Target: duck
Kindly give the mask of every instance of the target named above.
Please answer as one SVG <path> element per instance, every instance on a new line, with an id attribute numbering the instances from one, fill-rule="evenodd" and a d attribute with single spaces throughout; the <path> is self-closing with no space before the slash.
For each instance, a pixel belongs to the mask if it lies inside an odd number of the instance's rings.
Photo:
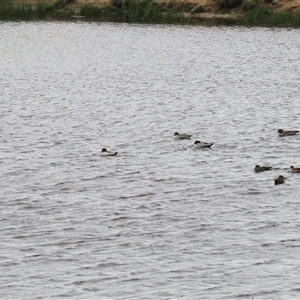
<path id="1" fill-rule="evenodd" d="M 185 133 L 181 133 L 181 134 L 177 132 L 175 132 L 173 136 L 173 138 L 179 140 L 186 139 L 190 139 L 190 137 L 193 136 Z"/>
<path id="2" fill-rule="evenodd" d="M 300 168 L 295 168 L 294 166 L 290 166 L 290 172 L 293 173 L 300 173 Z"/>
<path id="3" fill-rule="evenodd" d="M 278 129 L 278 131 L 277 131 L 279 136 L 281 137 L 285 136 L 289 136 L 298 134 L 300 132 L 297 130 L 287 131 L 281 130 L 283 129 Z"/>
<path id="4" fill-rule="evenodd" d="M 260 172 L 267 171 L 272 169 L 272 166 L 270 167 L 256 165 L 254 169 L 256 173 L 257 172 Z"/>
<path id="5" fill-rule="evenodd" d="M 287 179 L 281 175 L 280 175 L 274 180 L 275 184 L 275 185 L 282 184 L 286 181 L 283 179 Z"/>
<path id="6" fill-rule="evenodd" d="M 210 143 L 202 142 L 198 140 L 197 139 L 194 143 L 194 148 L 209 148 L 215 143 Z"/>
<path id="7" fill-rule="evenodd" d="M 117 155 L 118 152 L 109 151 L 108 152 L 106 148 L 102 148 L 102 150 L 100 154 L 102 156 L 113 156 Z"/>

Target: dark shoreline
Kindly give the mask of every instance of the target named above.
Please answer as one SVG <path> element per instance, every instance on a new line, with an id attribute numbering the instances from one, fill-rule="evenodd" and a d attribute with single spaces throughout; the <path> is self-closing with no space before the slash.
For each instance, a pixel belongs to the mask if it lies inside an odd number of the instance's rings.
<path id="1" fill-rule="evenodd" d="M 111 5 L 102 7 L 95 6 L 87 4 L 74 8 L 62 0 L 58 0 L 51 5 L 41 2 L 35 5 L 23 3 L 18 5 L 14 4 L 9 0 L 0 5 L 0 21 L 14 21 L 18 20 L 29 21 L 39 20 L 52 21 L 73 21 L 77 20 L 84 21 L 133 23 L 150 24 L 168 24 L 205 25 L 209 26 L 230 25 L 280 27 L 289 27 L 300 28 L 300 12 L 293 13 L 287 12 L 274 12 L 269 9 L 258 7 L 244 13 L 237 12 L 234 10 L 230 11 L 213 13 L 200 11 L 195 7 L 191 9 L 191 5 L 178 6 L 171 8 L 162 7 L 150 0 L 125 0 L 125 2 L 120 2 L 117 0 L 112 0 Z"/>

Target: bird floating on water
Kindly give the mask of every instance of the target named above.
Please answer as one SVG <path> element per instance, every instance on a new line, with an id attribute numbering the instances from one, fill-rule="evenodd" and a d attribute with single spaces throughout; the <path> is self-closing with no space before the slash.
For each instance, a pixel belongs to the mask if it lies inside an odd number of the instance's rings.
<path id="1" fill-rule="evenodd" d="M 267 171 L 272 169 L 272 166 L 270 167 L 256 165 L 254 169 L 256 173 L 257 172 L 260 172 Z"/>
<path id="2" fill-rule="evenodd" d="M 275 185 L 282 184 L 286 181 L 283 179 L 287 179 L 281 175 L 279 175 L 274 181 Z"/>
<path id="3" fill-rule="evenodd" d="M 198 140 L 197 139 L 194 143 L 194 148 L 209 148 L 215 143 L 210 143 L 202 142 Z"/>
<path id="4" fill-rule="evenodd" d="M 193 136 L 185 133 L 181 133 L 181 134 L 177 132 L 175 132 L 173 136 L 173 138 L 179 140 L 186 139 L 190 139 L 190 137 Z"/>
<path id="5" fill-rule="evenodd" d="M 106 148 L 102 148 L 102 150 L 100 154 L 102 156 L 113 156 L 117 155 L 118 152 L 109 151 L 108 152 Z"/>
<path id="6" fill-rule="evenodd" d="M 300 173 L 300 168 L 295 168 L 294 166 L 290 166 L 290 172 L 293 173 Z"/>
<path id="7" fill-rule="evenodd" d="M 289 136 L 298 134 L 299 132 L 298 130 L 286 131 L 285 131 L 282 129 L 278 129 L 278 131 L 277 131 L 279 136 L 281 137 L 285 136 Z"/>

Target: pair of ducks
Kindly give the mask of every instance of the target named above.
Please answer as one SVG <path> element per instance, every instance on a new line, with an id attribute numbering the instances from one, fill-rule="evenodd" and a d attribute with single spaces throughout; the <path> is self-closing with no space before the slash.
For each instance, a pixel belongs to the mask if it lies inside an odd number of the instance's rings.
<path id="1" fill-rule="evenodd" d="M 298 130 L 286 131 L 285 131 L 282 129 L 278 129 L 278 131 L 277 132 L 280 137 L 296 135 L 300 132 Z M 262 167 L 258 165 L 256 165 L 254 169 L 256 173 L 257 172 L 260 172 L 267 171 L 272 169 L 272 167 L 266 167 L 264 166 Z M 280 175 L 274 180 L 275 185 L 282 184 L 284 183 L 286 178 L 284 176 Z M 295 168 L 294 166 L 290 166 L 290 172 L 293 173 L 300 173 L 300 168 Z"/>
<path id="2" fill-rule="evenodd" d="M 257 172 L 260 172 L 267 171 L 272 169 L 272 167 L 269 167 L 256 165 L 254 169 L 256 173 Z M 295 168 L 294 166 L 290 166 L 290 172 L 293 173 L 300 173 L 300 168 Z"/>
<path id="3" fill-rule="evenodd" d="M 280 175 L 274 180 L 275 185 L 282 184 L 284 183 L 286 178 L 284 176 Z M 290 168 L 290 172 L 295 173 L 300 173 L 300 168 L 294 168 L 292 165 Z"/>
<path id="4" fill-rule="evenodd" d="M 199 148 L 197 149 L 204 148 L 211 148 L 211 146 L 215 143 L 210 143 L 202 142 L 198 140 L 196 140 L 193 145 L 194 148 Z M 185 133 L 181 133 L 175 132 L 173 136 L 173 137 L 175 140 L 179 140 L 190 139 L 192 135 L 187 134 Z"/>

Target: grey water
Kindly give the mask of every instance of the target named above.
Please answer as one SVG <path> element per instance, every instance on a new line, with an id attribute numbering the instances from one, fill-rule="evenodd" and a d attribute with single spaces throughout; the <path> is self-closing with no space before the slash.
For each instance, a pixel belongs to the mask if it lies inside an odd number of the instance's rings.
<path id="1" fill-rule="evenodd" d="M 288 173 L 290 165 L 300 167 L 299 150 L 300 136 L 277 137 L 278 128 L 300 129 L 300 35 L 297 29 L 204 26 L 144 25 L 86 22 L 0 22 L 0 185 L 1 197 L 0 222 L 0 299 L 289 299 L 300 299 L 300 174 Z M 192 134 L 191 140 L 175 141 L 172 136 L 175 131 Z M 214 143 L 211 149 L 193 149 L 194 140 Z M 256 164 L 273 166 L 273 170 L 257 174 L 253 171 Z M 119 153 L 113 157 L 100 157 L 102 147 Z M 280 174 L 287 178 L 284 184 L 275 186 L 273 181 Z"/>

